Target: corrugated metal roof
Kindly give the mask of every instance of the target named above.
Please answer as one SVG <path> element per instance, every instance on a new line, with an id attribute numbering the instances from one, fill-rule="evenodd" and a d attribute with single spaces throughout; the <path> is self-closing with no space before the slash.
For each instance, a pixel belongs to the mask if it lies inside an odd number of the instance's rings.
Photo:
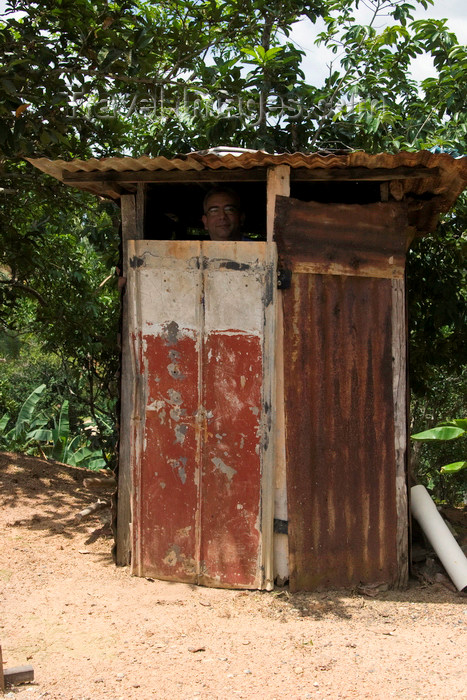
<path id="1" fill-rule="evenodd" d="M 242 171 L 264 170 L 271 166 L 288 165 L 293 170 L 290 176 L 294 177 L 294 170 L 315 172 L 316 179 L 320 179 L 320 170 L 326 180 L 355 179 L 378 179 L 390 181 L 390 195 L 397 200 L 408 194 L 415 196 L 431 196 L 429 219 L 433 223 L 433 215 L 450 209 L 459 195 L 467 187 L 467 157 L 456 158 L 446 153 L 433 153 L 429 151 L 369 154 L 362 151 L 348 152 L 288 153 L 276 154 L 245 149 L 220 146 L 209 150 L 177 155 L 173 158 L 144 156 L 138 157 L 117 157 L 71 161 L 36 158 L 27 159 L 38 169 L 60 180 L 96 194 L 118 198 L 121 193 L 132 191 L 127 185 L 132 179 L 131 174 L 135 174 L 134 182 L 138 181 L 137 173 L 157 173 L 159 183 L 163 173 L 204 172 L 203 180 L 210 171 L 213 176 L 211 181 L 216 181 L 216 172 L 236 171 L 236 180 Z M 345 171 L 351 170 L 356 173 L 353 178 L 346 177 Z M 144 182 L 150 182 L 151 178 L 145 175 Z M 102 177 L 107 172 L 108 178 Z"/>
<path id="2" fill-rule="evenodd" d="M 178 155 L 171 159 L 161 156 L 156 157 L 142 156 L 138 158 L 128 157 L 117 157 L 82 160 L 77 159 L 70 161 L 41 158 L 27 159 L 37 168 L 59 179 L 65 173 L 88 172 L 108 172 L 166 171 L 177 170 L 181 171 L 211 169 L 247 169 L 285 164 L 293 168 L 343 168 L 356 167 L 394 169 L 398 167 L 417 167 L 424 166 L 429 168 L 442 167 L 446 169 L 463 170 L 467 177 L 467 158 L 454 158 L 448 154 L 436 154 L 429 151 L 369 154 L 362 151 L 344 153 L 317 153 L 307 154 L 298 152 L 294 153 L 271 154 L 263 151 L 251 151 L 247 149 L 210 149 L 210 150 Z"/>

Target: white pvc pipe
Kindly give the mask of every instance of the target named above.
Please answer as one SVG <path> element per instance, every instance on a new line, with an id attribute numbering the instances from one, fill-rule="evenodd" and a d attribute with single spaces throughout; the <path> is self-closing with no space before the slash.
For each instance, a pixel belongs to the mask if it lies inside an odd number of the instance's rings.
<path id="1" fill-rule="evenodd" d="M 459 592 L 467 587 L 467 559 L 463 552 L 438 511 L 433 501 L 424 486 L 417 485 L 411 488 L 411 510 L 413 515 L 419 523 L 421 527 Z"/>

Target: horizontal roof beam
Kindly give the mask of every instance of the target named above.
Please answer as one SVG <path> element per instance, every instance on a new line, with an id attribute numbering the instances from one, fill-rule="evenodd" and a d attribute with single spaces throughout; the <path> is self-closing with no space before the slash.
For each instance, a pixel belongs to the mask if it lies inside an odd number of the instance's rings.
<path id="1" fill-rule="evenodd" d="M 90 172 L 84 171 L 72 173 L 63 173 L 62 179 L 65 184 L 82 186 L 100 182 L 136 183 L 140 182 L 151 183 L 204 182 L 264 181 L 266 181 L 266 168 L 259 169 L 239 170 L 208 170 L 196 171 L 192 170 L 184 171 L 177 170 L 163 171 L 96 171 Z"/>
<path id="2" fill-rule="evenodd" d="M 421 179 L 429 177 L 438 177 L 440 173 L 437 167 L 433 168 L 421 167 L 414 168 L 408 167 L 399 167 L 391 169 L 385 168 L 380 168 L 350 167 L 348 168 L 299 168 L 291 169 L 290 176 L 291 180 L 300 181 L 384 181 L 404 179 Z"/>
<path id="3" fill-rule="evenodd" d="M 267 171 L 266 167 L 252 169 L 184 171 L 179 170 L 161 171 L 115 171 L 111 170 L 97 171 L 63 172 L 63 181 L 66 185 L 89 186 L 102 182 L 111 183 L 136 183 L 140 182 L 151 183 L 213 182 L 266 181 Z M 423 167 L 399 167 L 391 169 L 381 168 L 349 167 L 351 168 L 291 168 L 290 177 L 292 181 L 384 181 L 406 179 L 421 179 L 439 177 L 440 171 L 438 167 L 431 168 Z"/>

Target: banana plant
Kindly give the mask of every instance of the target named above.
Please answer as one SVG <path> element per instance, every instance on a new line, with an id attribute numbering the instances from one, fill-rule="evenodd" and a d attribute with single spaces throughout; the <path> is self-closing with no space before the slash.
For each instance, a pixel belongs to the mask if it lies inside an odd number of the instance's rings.
<path id="1" fill-rule="evenodd" d="M 70 435 L 69 410 L 69 403 L 66 399 L 62 404 L 59 414 L 53 419 L 54 427 L 47 430 L 38 430 L 34 438 L 40 441 L 48 443 L 43 449 L 46 455 L 55 460 L 74 466 L 79 466 L 91 469 L 98 469 L 106 466 L 106 462 L 99 452 L 90 448 L 86 437 L 79 435 L 72 437 Z"/>
<path id="2" fill-rule="evenodd" d="M 427 442 L 440 441 L 448 441 L 461 438 L 467 434 L 467 419 L 456 419 L 448 421 L 440 422 L 436 427 L 410 436 L 412 440 Z M 467 461 L 466 459 L 441 466 L 441 473 L 455 473 L 459 472 L 467 467 Z"/>
<path id="3" fill-rule="evenodd" d="M 43 414 L 35 415 L 36 406 L 40 399 L 42 394 L 46 388 L 46 384 L 41 384 L 29 395 L 23 404 L 19 412 L 14 426 L 7 431 L 5 431 L 10 421 L 10 415 L 6 412 L 0 420 L 0 443 L 3 447 L 17 449 L 21 451 L 26 451 L 31 442 L 37 440 L 37 433 L 43 429 L 47 423 L 47 419 Z"/>
<path id="4" fill-rule="evenodd" d="M 0 419 L 0 446 L 5 449 L 29 453 L 36 453 L 39 445 L 42 454 L 50 458 L 71 465 L 95 470 L 108 466 L 100 451 L 90 447 L 89 440 L 86 435 L 70 436 L 69 404 L 67 400 L 63 401 L 58 415 L 53 417 L 53 428 L 47 427 L 51 420 L 44 412 L 36 413 L 37 405 L 47 385 L 41 384 L 27 398 L 20 409 L 14 426 L 7 430 L 10 419 L 9 413 L 4 414 Z"/>

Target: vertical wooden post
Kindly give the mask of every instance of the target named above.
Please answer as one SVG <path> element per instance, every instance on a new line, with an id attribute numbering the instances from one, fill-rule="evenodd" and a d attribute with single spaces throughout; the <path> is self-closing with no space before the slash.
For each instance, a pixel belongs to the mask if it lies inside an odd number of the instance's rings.
<path id="1" fill-rule="evenodd" d="M 119 462 L 117 518 L 116 555 L 116 563 L 120 565 L 129 565 L 131 558 L 131 525 L 132 521 L 131 504 L 132 485 L 131 462 L 131 417 L 134 403 L 135 379 L 131 364 L 128 324 L 128 290 L 124 291 L 122 299 L 121 399 L 119 434 Z M 122 234 L 123 266 L 123 276 L 127 278 L 128 270 L 128 240 L 142 238 L 144 229 L 144 209 L 141 203 L 141 194 L 137 203 L 135 195 L 122 195 L 121 200 Z"/>
<path id="2" fill-rule="evenodd" d="M 276 391 L 276 348 L 277 292 L 277 249 L 275 243 L 270 242 L 266 243 L 266 269 L 265 287 L 272 292 L 265 301 L 264 312 L 264 344 L 263 357 L 264 365 L 262 399 L 265 412 L 264 439 L 264 447 L 262 460 L 262 536 L 264 577 L 263 586 L 265 590 L 273 590 L 275 577 L 274 558 L 274 523 L 275 511 L 274 496 L 275 490 L 276 424 L 276 410 L 277 406 Z M 269 405 L 269 412 L 265 409 Z"/>
<path id="3" fill-rule="evenodd" d="M 290 166 L 284 165 L 279 165 L 268 168 L 267 177 L 267 242 L 273 242 L 275 207 L 275 199 L 277 195 L 290 197 Z"/>
<path id="4" fill-rule="evenodd" d="M 274 492 L 274 517 L 280 520 L 287 520 L 286 464 L 285 453 L 285 435 L 283 361 L 283 321 L 282 300 L 275 304 L 276 309 L 275 338 L 275 369 L 275 392 L 272 403 L 276 426 L 274 451 L 275 455 L 275 471 L 273 488 Z M 267 183 L 267 238 L 269 246 L 273 245 L 275 207 L 276 195 L 290 197 L 290 167 L 285 165 L 268 168 Z M 277 580 L 279 584 L 285 582 L 288 577 L 288 538 L 286 534 L 275 533 L 273 540 L 273 578 Z"/>
<path id="5" fill-rule="evenodd" d="M 3 661 L 2 652 L 2 648 L 0 644 L 0 692 L 3 693 L 5 688 L 4 685 Z"/>
<path id="6" fill-rule="evenodd" d="M 146 199 L 147 183 L 138 183 L 137 186 L 136 203 L 135 220 L 136 234 L 135 238 L 144 239 L 145 208 L 146 203 Z"/>
<path id="7" fill-rule="evenodd" d="M 408 427 L 407 404 L 407 367 L 406 346 L 407 342 L 405 284 L 405 279 L 393 279 L 392 284 L 392 347 L 393 369 L 394 423 L 395 456 L 396 462 L 396 498 L 397 520 L 396 542 L 398 567 L 398 577 L 397 586 L 401 588 L 406 587 L 408 580 L 408 537 L 409 533 L 408 518 L 407 459 L 407 441 Z"/>

